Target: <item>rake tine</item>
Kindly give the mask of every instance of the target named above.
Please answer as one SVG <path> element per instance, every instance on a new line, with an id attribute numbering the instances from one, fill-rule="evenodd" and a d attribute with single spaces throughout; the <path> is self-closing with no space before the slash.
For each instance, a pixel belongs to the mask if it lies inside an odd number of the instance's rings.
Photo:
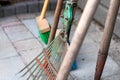
<path id="1" fill-rule="evenodd" d="M 40 74 L 39 73 L 37 80 L 40 80 L 38 79 L 42 76 L 40 75 L 44 72 L 43 68 Z"/>
<path id="2" fill-rule="evenodd" d="M 48 63 L 46 63 L 42 65 L 41 62 L 36 59 L 36 60 L 38 63 L 43 69 L 50 79 L 51 80 L 52 80 L 51 77 L 51 75 L 48 69 L 49 69 L 49 67 Z"/>
<path id="3" fill-rule="evenodd" d="M 25 70 L 26 68 L 34 62 L 34 61 L 33 59 L 30 63 L 21 70 L 18 72 L 18 74 Z"/>
<path id="4" fill-rule="evenodd" d="M 53 44 L 58 37 L 59 39 L 59 35 L 55 38 L 56 39 L 51 42 L 50 43 L 49 45 L 48 43 L 47 50 L 52 44 L 53 46 Z"/>
<path id="5" fill-rule="evenodd" d="M 40 77 L 44 71 L 42 68 L 41 73 L 40 72 L 38 73 L 39 74 L 37 80 L 39 80 Z M 40 74 L 39 73 L 40 73 Z"/>
<path id="6" fill-rule="evenodd" d="M 32 75 L 34 75 L 35 71 L 39 68 L 39 65 L 38 65 L 29 76 L 27 79 L 28 80 L 29 80 Z"/>
<path id="7" fill-rule="evenodd" d="M 36 74 L 33 78 L 33 80 L 35 80 L 39 73 L 41 69 L 39 68 L 38 72 Z"/>
<path id="8" fill-rule="evenodd" d="M 41 53 L 44 53 L 42 52 L 46 49 L 43 49 L 43 50 L 40 54 L 36 57 L 27 65 L 21 70 L 16 74 L 19 74 L 20 73 L 24 70 L 36 60 L 34 59 L 38 57 L 42 54 Z"/>
<path id="9" fill-rule="evenodd" d="M 29 68 L 21 77 L 24 77 L 33 67 L 37 64 L 35 63 L 32 65 L 33 66 Z"/>
<path id="10" fill-rule="evenodd" d="M 34 67 L 37 63 L 35 62 L 25 73 L 20 77 L 23 77 Z M 40 54 L 40 58 L 44 59 L 41 57 L 44 55 L 41 56 Z M 35 61 L 35 59 L 33 60 Z"/>
<path id="11" fill-rule="evenodd" d="M 34 73 L 39 67 L 39 64 L 34 70 L 30 76 L 29 76 L 27 80 L 28 80 L 31 75 L 34 74 Z M 43 57 L 42 62 L 44 59 Z M 38 70 L 37 75 L 39 72 Z M 40 70 L 41 69 L 39 69 L 39 70 Z"/>
<path id="12" fill-rule="evenodd" d="M 39 71 L 38 76 L 37 75 L 35 80 L 39 80 L 40 77 L 43 71 L 41 68 L 41 71 Z M 33 78 L 33 80 L 34 80 L 34 79 Z"/>
<path id="13" fill-rule="evenodd" d="M 38 77 L 37 80 L 39 80 L 40 77 L 44 70 L 41 71 L 41 73 L 38 71 L 37 75 L 38 75 Z M 49 55 L 46 55 L 48 58 L 50 54 Z M 50 51 L 49 51 L 50 52 Z M 40 73 L 40 74 L 39 74 Z M 38 74 L 39 74 L 39 75 Z"/>

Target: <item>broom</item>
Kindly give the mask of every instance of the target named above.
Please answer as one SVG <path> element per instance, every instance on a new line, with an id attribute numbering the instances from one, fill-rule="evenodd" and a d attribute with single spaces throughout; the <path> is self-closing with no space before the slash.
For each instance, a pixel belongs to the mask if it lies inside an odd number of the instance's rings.
<path id="1" fill-rule="evenodd" d="M 36 20 L 38 24 L 39 29 L 39 33 L 40 37 L 43 42 L 43 43 L 47 44 L 48 42 L 48 40 L 50 32 L 50 27 L 47 20 L 45 18 L 46 11 L 48 6 L 49 0 L 45 0 L 43 8 L 40 16 L 36 17 Z"/>

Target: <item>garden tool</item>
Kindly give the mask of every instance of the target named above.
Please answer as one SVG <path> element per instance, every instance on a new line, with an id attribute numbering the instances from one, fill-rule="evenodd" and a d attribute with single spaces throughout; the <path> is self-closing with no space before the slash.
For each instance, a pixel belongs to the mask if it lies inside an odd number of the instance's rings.
<path id="1" fill-rule="evenodd" d="M 27 79 L 28 80 L 33 77 L 33 80 L 39 79 L 44 80 L 55 80 L 55 79 L 57 75 L 57 73 L 60 67 L 62 61 L 64 57 L 67 50 L 67 34 L 66 34 L 72 22 L 73 17 L 72 15 L 73 11 L 70 11 L 70 12 L 67 10 L 72 10 L 72 9 L 74 2 L 68 1 L 65 3 L 68 4 L 68 2 L 70 6 L 68 8 L 68 5 L 66 5 L 65 11 L 63 19 L 63 27 L 58 36 L 49 44 L 48 44 L 47 48 L 34 59 L 23 69 L 20 72 L 20 73 L 23 72 L 25 73 L 21 76 L 25 76 L 30 72 L 31 72 Z M 69 80 L 73 80 L 73 77 L 71 76 L 67 78 L 69 78 Z M 65 14 L 67 13 L 69 15 L 67 15 Z M 67 18 L 66 20 L 66 16 L 67 16 Z M 27 69 L 28 67 L 28 71 Z M 68 13 L 69 12 L 69 14 Z"/>
<path id="2" fill-rule="evenodd" d="M 110 2 L 110 6 L 108 12 L 107 18 L 106 19 L 104 31 L 102 39 L 100 46 L 100 49 L 99 50 L 97 62 L 95 75 L 94 80 L 100 80 L 101 78 L 101 77 L 104 67 L 108 54 L 110 44 L 112 36 L 114 29 L 117 16 L 119 9 L 120 4 L 120 0 L 111 0 Z"/>
<path id="3" fill-rule="evenodd" d="M 61 63 L 66 52 L 67 44 L 65 43 L 68 43 L 64 41 L 66 41 L 64 38 L 65 36 L 63 32 L 61 31 L 59 35 L 50 43 L 46 49 L 42 49 L 44 50 L 34 59 L 24 68 L 18 73 L 23 73 L 22 76 L 23 77 L 27 76 L 27 79 L 25 80 L 31 80 L 29 79 L 36 80 L 55 80 L 58 71 Z M 69 80 L 74 80 L 74 78 L 70 75 L 68 76 Z M 29 74 L 30 72 L 30 76 Z"/>
<path id="4" fill-rule="evenodd" d="M 71 2 L 68 0 L 66 0 L 66 7 L 64 11 L 64 16 L 63 25 L 66 26 L 67 30 L 66 28 L 67 40 L 68 46 L 69 48 L 70 42 L 69 38 L 71 29 L 72 23 L 74 19 L 73 20 L 74 17 L 77 4 L 77 0 L 76 1 L 74 0 Z M 76 60 L 75 60 L 71 68 L 71 70 L 73 70 L 77 69 L 77 64 Z M 74 4 L 74 5 L 73 6 L 73 4 Z"/>
<path id="5" fill-rule="evenodd" d="M 78 26 L 72 39 L 70 47 L 69 47 L 67 52 L 64 58 L 58 73 L 56 80 L 66 80 L 67 78 L 72 65 L 75 59 L 78 54 L 78 52 L 81 46 L 85 36 L 89 27 L 90 23 L 92 20 L 96 10 L 100 1 L 101 0 L 88 0 L 88 1 L 82 15 L 80 20 L 78 24 Z"/>
<path id="6" fill-rule="evenodd" d="M 39 30 L 39 34 L 41 38 L 41 39 L 46 45 L 48 42 L 50 31 L 50 27 L 48 22 L 45 18 L 46 13 L 49 2 L 49 0 L 45 0 L 41 14 L 41 15 L 36 18 L 36 20 L 38 24 Z"/>

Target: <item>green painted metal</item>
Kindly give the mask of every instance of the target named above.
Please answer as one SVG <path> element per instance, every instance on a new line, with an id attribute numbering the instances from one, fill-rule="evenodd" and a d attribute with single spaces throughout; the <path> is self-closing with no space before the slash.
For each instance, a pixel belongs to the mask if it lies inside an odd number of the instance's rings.
<path id="1" fill-rule="evenodd" d="M 64 29 L 67 35 L 68 30 L 70 29 L 73 18 L 73 5 L 72 7 L 73 3 L 70 1 L 66 0 L 65 10 L 64 11 L 64 15 L 62 20 L 63 26 L 63 31 Z"/>

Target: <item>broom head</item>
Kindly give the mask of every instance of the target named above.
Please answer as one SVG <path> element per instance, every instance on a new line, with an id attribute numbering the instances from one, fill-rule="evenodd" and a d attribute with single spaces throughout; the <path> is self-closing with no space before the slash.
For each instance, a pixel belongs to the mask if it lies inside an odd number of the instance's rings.
<path id="1" fill-rule="evenodd" d="M 36 20 L 38 24 L 40 31 L 43 33 L 50 31 L 50 27 L 47 20 L 46 19 L 42 19 L 41 21 L 40 16 L 39 16 L 35 18 L 37 19 Z"/>

